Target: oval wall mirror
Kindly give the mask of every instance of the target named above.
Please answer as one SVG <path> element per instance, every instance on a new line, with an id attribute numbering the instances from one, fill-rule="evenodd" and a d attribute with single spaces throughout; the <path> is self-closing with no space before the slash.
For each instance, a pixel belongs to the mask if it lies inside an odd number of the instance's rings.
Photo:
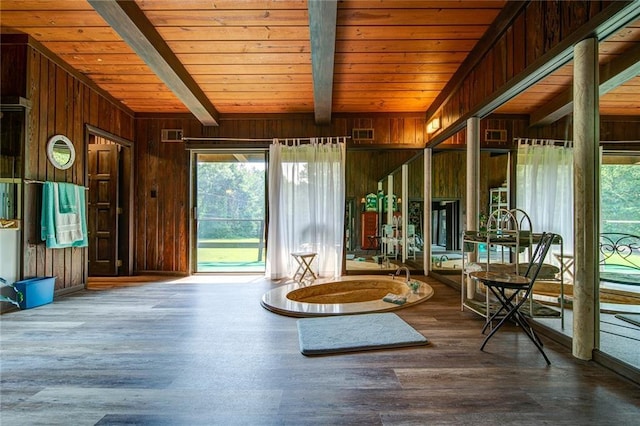
<path id="1" fill-rule="evenodd" d="M 57 168 L 63 170 L 70 168 L 73 164 L 75 160 L 75 151 L 73 143 L 64 135 L 55 135 L 49 139 L 47 146 L 47 155 L 50 162 Z"/>

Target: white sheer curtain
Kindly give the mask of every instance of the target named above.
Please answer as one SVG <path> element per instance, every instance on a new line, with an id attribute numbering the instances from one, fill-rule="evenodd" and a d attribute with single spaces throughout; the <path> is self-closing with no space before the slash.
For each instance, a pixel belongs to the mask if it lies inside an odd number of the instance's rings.
<path id="1" fill-rule="evenodd" d="M 280 142 L 276 139 L 270 147 L 269 168 L 269 219 L 266 270 L 266 276 L 271 279 L 278 279 L 290 276 L 294 273 L 297 265 L 291 256 L 292 252 L 316 252 L 317 256 L 313 264 L 314 270 L 320 276 L 327 277 L 340 276 L 342 263 L 345 201 L 345 140 L 337 141 L 333 138 L 314 138 L 307 144 L 301 144 L 299 140 Z"/>
<path id="2" fill-rule="evenodd" d="M 565 146 L 556 146 L 555 141 L 537 140 L 521 140 L 518 147 L 516 183 L 516 205 L 530 216 L 534 233 L 552 232 L 562 235 L 565 254 L 573 251 L 573 149 Z"/>

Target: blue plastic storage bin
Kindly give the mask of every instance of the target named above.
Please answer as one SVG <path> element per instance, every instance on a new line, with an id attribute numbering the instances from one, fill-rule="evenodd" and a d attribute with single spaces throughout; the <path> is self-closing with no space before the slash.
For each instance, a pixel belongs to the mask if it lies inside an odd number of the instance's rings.
<path id="1" fill-rule="evenodd" d="M 19 281 L 14 283 L 15 288 L 23 294 L 23 299 L 19 304 L 21 309 L 27 309 L 47 304 L 53 301 L 55 282 L 55 277 L 37 277 Z"/>

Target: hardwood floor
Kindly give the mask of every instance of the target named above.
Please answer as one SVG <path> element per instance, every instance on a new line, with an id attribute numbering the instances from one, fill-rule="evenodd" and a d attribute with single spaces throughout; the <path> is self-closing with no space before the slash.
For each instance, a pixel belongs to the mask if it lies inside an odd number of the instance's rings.
<path id="1" fill-rule="evenodd" d="M 499 331 L 488 344 L 485 352 L 480 352 L 482 319 L 459 309 L 459 292 L 426 277 L 436 294 L 425 303 L 395 312 L 430 340 L 429 346 L 307 358 L 299 353 L 296 319 L 277 315 L 260 307 L 260 297 L 275 285 L 261 277 L 231 276 L 227 277 L 201 277 L 75 293 L 55 299 L 54 304 L 1 315 L 0 425 L 66 424 L 226 425 L 415 424 L 480 424 L 635 425 L 640 417 L 640 387 L 594 363 L 576 360 L 566 348 L 545 339 L 545 349 L 551 361 L 550 367 L 525 335 L 512 324 Z"/>

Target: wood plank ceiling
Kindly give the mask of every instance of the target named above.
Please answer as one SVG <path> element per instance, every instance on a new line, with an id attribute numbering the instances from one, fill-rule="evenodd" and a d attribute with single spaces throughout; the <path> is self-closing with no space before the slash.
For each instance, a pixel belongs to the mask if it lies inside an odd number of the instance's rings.
<path id="1" fill-rule="evenodd" d="M 308 4 L 306 0 L 188 0 L 136 0 L 136 4 L 210 101 L 219 113 L 309 113 L 314 111 L 313 84 Z M 350 1 L 338 2 L 337 14 L 332 103 L 333 112 L 424 112 L 447 82 L 504 6 L 504 1 Z M 136 112 L 188 112 L 184 104 L 86 1 L 2 0 L 2 26 L 27 33 Z"/>
<path id="2" fill-rule="evenodd" d="M 100 0 L 2 0 L 0 22 L 4 33 L 25 32 L 135 113 L 193 113 L 205 124 L 215 124 L 219 114 L 254 113 L 316 113 L 316 121 L 329 120 L 332 113 L 425 112 L 509 2 L 487 1 L 342 0 L 336 3 L 335 24 L 322 18 L 315 26 L 309 23 L 326 16 L 316 16 L 305 0 L 138 0 L 127 2 L 107 2 Z M 532 114 L 562 92 L 571 81 L 569 65 L 501 108 L 500 112 Z M 602 97 L 604 102 L 612 94 L 611 112 L 640 115 L 638 106 L 630 110 L 623 105 L 640 87 L 640 82 L 636 79 Z M 318 36 L 326 44 L 335 38 L 332 76 L 326 76 L 327 64 L 320 65 L 314 76 L 315 62 L 331 59 L 312 53 L 312 43 Z M 604 50 L 603 61 L 624 51 L 628 44 L 640 42 L 639 23 L 618 36 L 620 45 L 614 44 Z M 125 15 L 116 15 L 111 26 L 105 4 L 120 5 Z M 131 46 L 143 36 L 151 48 L 138 53 Z M 173 78 L 182 79 L 183 87 L 177 87 Z M 132 23 L 122 23 L 122 16 L 129 17 Z"/>

